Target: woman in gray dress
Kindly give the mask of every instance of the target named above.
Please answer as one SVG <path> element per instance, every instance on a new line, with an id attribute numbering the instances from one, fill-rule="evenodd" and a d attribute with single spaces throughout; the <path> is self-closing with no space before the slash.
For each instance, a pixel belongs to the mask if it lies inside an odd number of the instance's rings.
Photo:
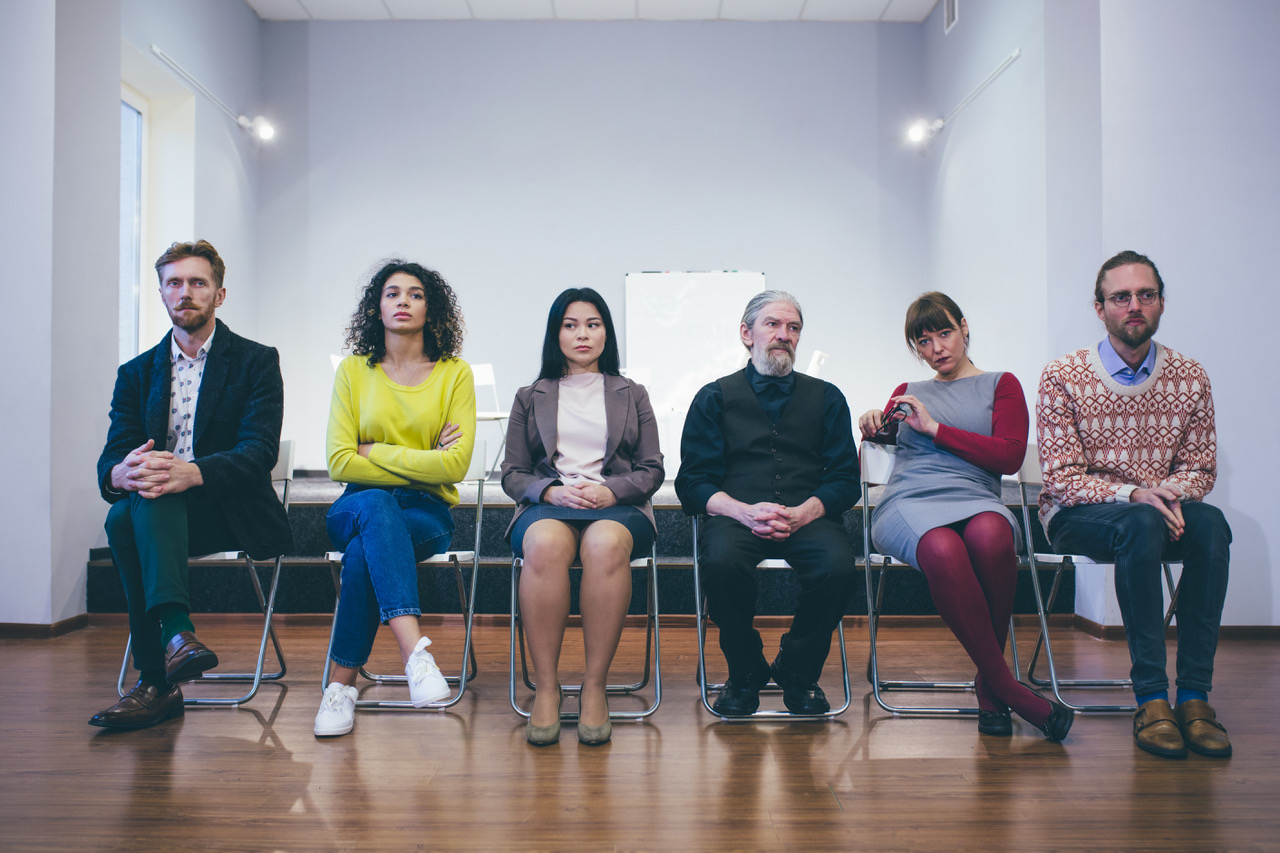
<path id="1" fill-rule="evenodd" d="M 943 293 L 924 293 L 908 308 L 904 332 L 909 347 L 936 375 L 930 380 L 900 384 L 883 410 L 871 409 L 858 420 L 863 439 L 897 443 L 894 471 L 872 516 L 872 536 L 877 548 L 924 572 L 936 608 L 978 667 L 976 680 L 980 733 L 1001 736 L 1012 734 L 1010 708 L 1056 742 L 1066 736 L 1074 717 L 1070 709 L 1045 699 L 1019 682 L 1005 662 L 1004 650 L 1016 585 L 1015 519 L 1001 501 L 1001 475 L 1018 471 L 1026 451 L 1029 419 L 1022 387 L 1011 373 L 984 373 L 968 357 L 969 326 L 957 304 Z"/>

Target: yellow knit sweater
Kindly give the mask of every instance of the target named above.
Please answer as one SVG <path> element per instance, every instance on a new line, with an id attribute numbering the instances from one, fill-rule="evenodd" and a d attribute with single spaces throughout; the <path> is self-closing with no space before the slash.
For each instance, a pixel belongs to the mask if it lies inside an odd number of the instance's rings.
<path id="1" fill-rule="evenodd" d="M 335 481 L 361 484 L 415 488 L 434 494 L 452 507 L 460 501 L 455 484 L 463 478 L 469 466 L 476 433 L 476 405 L 471 367 L 461 359 L 440 360 L 422 383 L 411 388 L 393 382 L 380 365 L 369 368 L 366 356 L 346 356 L 336 371 L 327 436 L 328 472 Z M 461 426 L 461 438 L 447 451 L 433 449 L 446 422 Z M 359 444 L 372 443 L 368 458 L 358 455 Z"/>

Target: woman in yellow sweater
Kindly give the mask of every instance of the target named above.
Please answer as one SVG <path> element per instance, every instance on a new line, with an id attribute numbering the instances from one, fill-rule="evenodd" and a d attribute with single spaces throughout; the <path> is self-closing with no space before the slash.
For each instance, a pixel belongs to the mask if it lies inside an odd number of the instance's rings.
<path id="1" fill-rule="evenodd" d="M 368 659 L 380 621 L 391 627 L 403 659 L 413 705 L 418 708 L 446 698 L 451 692 L 427 648 L 431 641 L 420 632 L 416 562 L 448 548 L 454 530 L 450 510 L 459 500 L 455 483 L 462 479 L 469 465 L 475 436 L 475 398 L 471 368 L 457 356 L 462 344 L 463 324 L 452 288 L 435 272 L 397 259 L 383 264 L 368 283 L 347 331 L 347 345 L 353 352 L 337 368 L 327 435 L 328 470 L 332 479 L 349 485 L 327 514 L 327 531 L 335 545 L 344 550 L 340 597 L 329 655 L 334 665 L 313 729 L 318 737 L 349 733 L 354 722 L 355 675 Z"/>

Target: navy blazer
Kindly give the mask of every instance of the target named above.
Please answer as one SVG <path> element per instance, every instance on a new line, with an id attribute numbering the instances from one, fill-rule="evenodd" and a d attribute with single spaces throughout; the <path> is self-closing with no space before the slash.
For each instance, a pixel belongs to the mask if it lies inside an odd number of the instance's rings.
<path id="1" fill-rule="evenodd" d="M 637 505 L 656 529 L 650 499 L 664 480 L 663 456 L 660 450 L 656 420 L 644 386 L 624 377 L 605 374 L 604 379 L 606 445 L 603 467 L 604 485 L 612 491 L 621 505 Z M 530 506 L 539 503 L 547 487 L 561 483 L 552 463 L 557 445 L 557 429 L 559 381 L 541 379 L 517 391 L 510 415 L 502 473 L 502 489 L 518 503 L 511 524 Z"/>
<path id="2" fill-rule="evenodd" d="M 194 459 L 205 483 L 186 492 L 196 507 L 207 500 L 223 513 L 237 545 L 255 558 L 270 558 L 293 549 L 293 540 L 286 513 L 269 480 L 278 455 L 283 412 L 283 383 L 276 350 L 238 336 L 218 320 L 201 383 L 194 424 Z M 109 489 L 111 469 L 150 438 L 158 449 L 166 448 L 172 371 L 172 330 L 157 346 L 119 367 L 111 405 L 109 433 L 97 466 L 101 495 L 110 503 L 123 499 L 126 494 Z"/>

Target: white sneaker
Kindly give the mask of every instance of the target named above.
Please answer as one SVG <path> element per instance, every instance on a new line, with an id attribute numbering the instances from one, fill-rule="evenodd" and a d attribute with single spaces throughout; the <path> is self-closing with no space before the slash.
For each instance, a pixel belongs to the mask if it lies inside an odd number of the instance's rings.
<path id="1" fill-rule="evenodd" d="M 446 681 L 435 662 L 433 656 L 424 649 L 432 643 L 430 639 L 424 636 L 418 642 L 405 667 L 405 672 L 408 678 L 412 707 L 420 708 L 448 697 L 451 691 Z"/>
<path id="2" fill-rule="evenodd" d="M 340 736 L 348 733 L 353 729 L 355 704 L 358 694 L 355 687 L 345 686 L 337 682 L 331 682 L 324 692 L 319 710 L 315 719 L 314 734 L 318 737 Z"/>

